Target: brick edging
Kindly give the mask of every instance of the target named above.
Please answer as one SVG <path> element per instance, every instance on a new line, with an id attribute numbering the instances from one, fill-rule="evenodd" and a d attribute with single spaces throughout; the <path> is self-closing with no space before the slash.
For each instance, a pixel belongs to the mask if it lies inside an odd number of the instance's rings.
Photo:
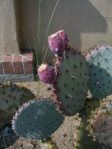
<path id="1" fill-rule="evenodd" d="M 33 72 L 33 54 L 31 53 L 27 53 L 29 54 L 20 54 L 4 55 L 0 56 L 0 75 L 13 74 L 32 74 Z"/>

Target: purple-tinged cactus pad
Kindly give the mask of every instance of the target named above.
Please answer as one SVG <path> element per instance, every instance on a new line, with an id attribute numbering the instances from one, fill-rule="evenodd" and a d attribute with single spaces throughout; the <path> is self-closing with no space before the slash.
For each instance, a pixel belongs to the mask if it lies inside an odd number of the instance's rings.
<path id="1" fill-rule="evenodd" d="M 57 81 L 55 85 L 57 94 L 57 98 L 60 100 L 62 107 L 62 108 L 66 113 L 70 114 L 74 114 L 80 111 L 84 106 L 85 101 L 88 89 L 87 85 L 88 79 L 88 70 L 86 62 L 83 56 L 78 52 L 73 52 L 72 50 L 70 51 L 66 51 L 64 57 L 63 56 L 63 61 L 60 63 L 59 68 L 60 73 L 57 79 Z"/>
<path id="2" fill-rule="evenodd" d="M 49 47 L 52 52 L 57 54 L 60 55 L 61 55 L 66 48 L 68 48 L 68 41 L 69 43 L 67 35 L 64 31 L 65 30 L 61 30 L 53 34 L 48 37 L 48 41 Z"/>
<path id="3" fill-rule="evenodd" d="M 52 100 L 48 99 L 37 99 L 39 100 L 34 100 L 24 104 L 16 113 L 13 119 L 12 124 L 13 129 L 17 135 L 22 137 L 27 138 L 33 139 L 42 140 L 46 139 L 51 136 L 51 134 L 55 132 L 62 123 L 64 118 L 60 111 L 57 108 L 55 104 Z"/>
<path id="4" fill-rule="evenodd" d="M 55 82 L 56 78 L 56 74 L 55 69 L 51 66 L 50 66 L 47 64 L 41 64 L 41 65 L 38 69 L 38 73 L 40 80 L 44 82 L 45 83 L 53 84 Z"/>
<path id="5" fill-rule="evenodd" d="M 98 47 L 98 46 L 87 53 L 86 59 L 87 59 L 89 71 L 90 80 L 89 81 L 89 88 L 93 96 L 98 99 L 101 99 L 112 93 L 112 47 L 111 45 L 107 45 L 105 44 L 103 45 Z"/>
<path id="6" fill-rule="evenodd" d="M 99 142 L 109 146 L 112 147 L 112 95 L 110 96 L 108 96 L 100 102 L 100 106 L 93 111 L 92 111 L 88 121 L 88 129 L 90 133 L 90 135 L 92 135 L 94 139 L 98 140 Z"/>

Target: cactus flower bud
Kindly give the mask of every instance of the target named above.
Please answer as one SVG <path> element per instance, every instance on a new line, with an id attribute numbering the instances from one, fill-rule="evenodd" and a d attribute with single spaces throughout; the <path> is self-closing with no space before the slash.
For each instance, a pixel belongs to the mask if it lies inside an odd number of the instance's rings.
<path id="1" fill-rule="evenodd" d="M 47 64 L 41 64 L 41 65 L 38 69 L 38 73 L 40 80 L 44 82 L 45 83 L 53 84 L 55 82 L 56 78 L 56 74 L 55 69 L 51 66 L 50 66 Z"/>
<path id="2" fill-rule="evenodd" d="M 61 55 L 63 52 L 68 46 L 68 38 L 64 31 L 65 30 L 61 30 L 49 36 L 48 39 L 49 48 L 50 48 L 52 52 L 56 53 L 57 55 Z"/>

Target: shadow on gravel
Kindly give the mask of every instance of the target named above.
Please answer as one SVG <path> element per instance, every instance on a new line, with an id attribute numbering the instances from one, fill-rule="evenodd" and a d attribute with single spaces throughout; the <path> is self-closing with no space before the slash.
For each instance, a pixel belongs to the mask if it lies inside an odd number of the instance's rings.
<path id="1" fill-rule="evenodd" d="M 15 143 L 18 138 L 19 137 L 15 134 L 10 125 L 8 125 L 4 127 L 0 130 L 0 149 L 2 149 L 6 148 Z"/>

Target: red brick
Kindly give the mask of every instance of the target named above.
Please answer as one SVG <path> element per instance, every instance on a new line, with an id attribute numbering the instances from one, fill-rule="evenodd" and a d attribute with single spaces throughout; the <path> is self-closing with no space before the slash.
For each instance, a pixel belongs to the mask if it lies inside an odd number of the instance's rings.
<path id="1" fill-rule="evenodd" d="M 4 73 L 7 74 L 13 74 L 12 60 L 12 56 L 5 55 L 3 58 L 3 65 Z"/>
<path id="2" fill-rule="evenodd" d="M 17 74 L 24 74 L 22 62 L 22 56 L 20 55 L 15 55 L 13 58 L 13 63 L 14 73 Z"/>
<path id="3" fill-rule="evenodd" d="M 25 54 L 22 54 L 28 58 L 31 58 L 32 60 L 33 54 L 34 53 L 29 53 Z"/>
<path id="4" fill-rule="evenodd" d="M 32 63 L 33 57 L 32 53 L 28 54 L 24 54 L 23 56 L 23 60 L 24 72 L 26 74 L 32 74 L 34 72 L 32 71 L 33 69 L 32 70 L 33 64 Z"/>

